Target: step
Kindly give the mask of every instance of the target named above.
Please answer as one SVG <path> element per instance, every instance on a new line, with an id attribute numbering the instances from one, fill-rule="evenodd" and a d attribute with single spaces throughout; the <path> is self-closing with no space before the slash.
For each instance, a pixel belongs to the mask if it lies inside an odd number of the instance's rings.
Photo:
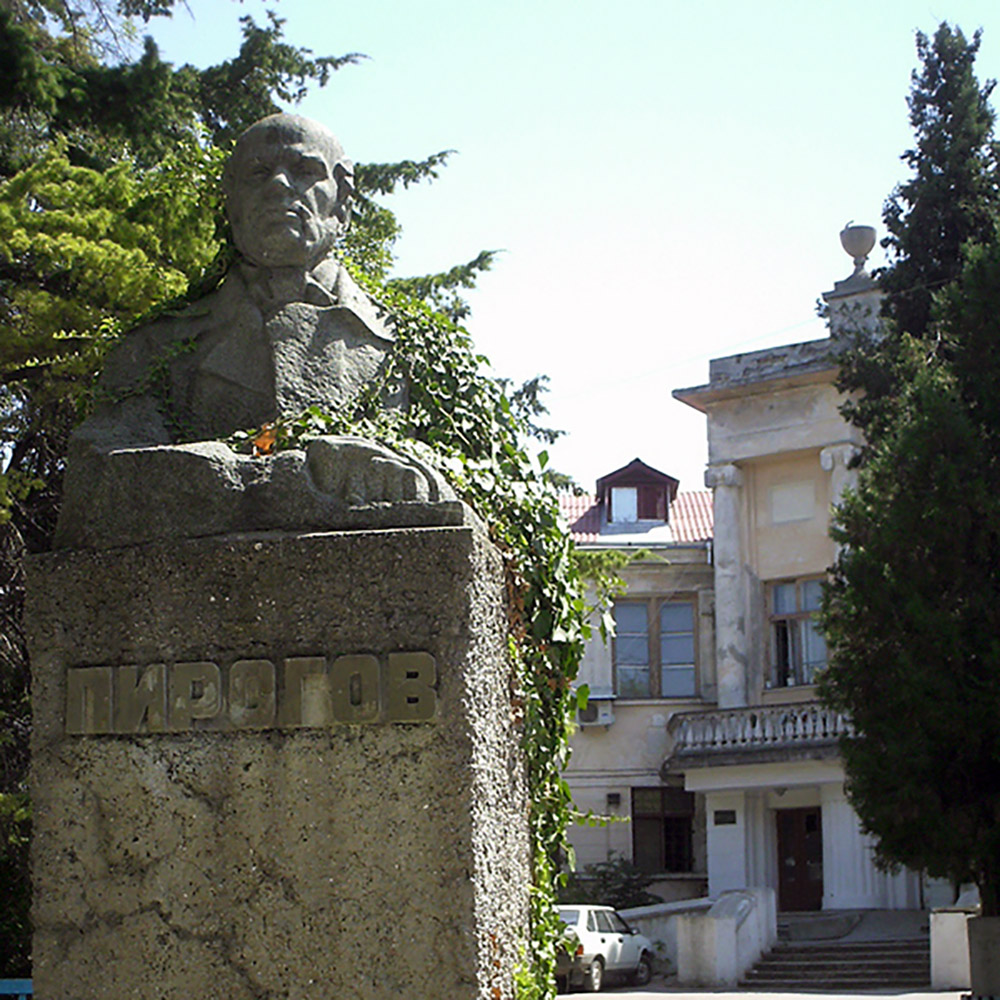
<path id="1" fill-rule="evenodd" d="M 793 991 L 798 990 L 820 991 L 830 989 L 859 992 L 892 989 L 928 989 L 930 981 L 929 942 L 925 939 L 895 939 L 844 943 L 816 942 L 780 943 L 748 972 L 740 986 L 757 990 Z"/>
<path id="2" fill-rule="evenodd" d="M 774 993 L 781 992 L 797 993 L 808 992 L 824 993 L 833 991 L 847 993 L 880 993 L 898 991 L 921 992 L 930 990 L 929 978 L 919 978 L 894 980 L 890 983 L 883 980 L 873 980 L 869 978 L 861 978 L 854 980 L 829 979 L 825 980 L 742 980 L 739 988 L 760 992 Z"/>
<path id="3" fill-rule="evenodd" d="M 834 951 L 844 948 L 930 948 L 930 939 L 925 936 L 909 938 L 864 938 L 851 941 L 783 941 L 777 946 L 784 951 L 812 951 L 828 948 Z"/>
<path id="4" fill-rule="evenodd" d="M 788 967 L 757 965 L 747 976 L 765 976 L 778 978 L 838 975 L 912 975 L 919 976 L 928 974 L 928 968 L 922 965 L 887 967 L 880 964 L 860 965 L 852 967 L 808 967 L 804 966 Z"/>
<path id="5" fill-rule="evenodd" d="M 891 976 L 912 974 L 913 975 L 929 975 L 929 966 L 925 963 L 891 964 L 875 961 L 868 963 L 858 963 L 854 965 L 839 965 L 835 964 L 786 966 L 769 963 L 762 963 L 755 966 L 752 974 L 783 976 L 807 976 L 815 974 L 844 974 L 864 973 Z"/>
<path id="6" fill-rule="evenodd" d="M 768 977 L 754 978 L 746 978 L 740 982 L 741 987 L 759 989 L 763 991 L 778 987 L 790 989 L 803 984 L 811 984 L 815 988 L 831 987 L 846 989 L 850 987 L 861 989 L 877 989 L 882 990 L 912 988 L 916 990 L 927 990 L 929 986 L 929 979 L 921 976 L 900 977 L 888 982 L 884 977 L 859 976 L 849 976 L 772 978 Z"/>
<path id="7" fill-rule="evenodd" d="M 878 947 L 874 948 L 846 947 L 839 949 L 794 949 L 780 946 L 767 955 L 776 960 L 784 960 L 805 962 L 828 961 L 849 961 L 874 957 L 896 960 L 924 960 L 929 958 L 929 947 L 925 945 L 917 948 L 890 948 Z"/>
<path id="8" fill-rule="evenodd" d="M 883 982 L 887 984 L 893 984 L 903 980 L 914 980 L 926 984 L 930 981 L 929 970 L 924 969 L 885 970 L 860 968 L 852 970 L 843 969 L 825 970 L 752 970 L 743 977 L 746 982 L 805 980 L 860 979 Z"/>
<path id="9" fill-rule="evenodd" d="M 929 946 L 924 946 L 909 948 L 863 947 L 853 947 L 847 946 L 837 949 L 804 949 L 779 946 L 768 953 L 768 957 L 778 960 L 801 961 L 848 961 L 875 956 L 896 960 L 921 960 L 929 956 Z"/>

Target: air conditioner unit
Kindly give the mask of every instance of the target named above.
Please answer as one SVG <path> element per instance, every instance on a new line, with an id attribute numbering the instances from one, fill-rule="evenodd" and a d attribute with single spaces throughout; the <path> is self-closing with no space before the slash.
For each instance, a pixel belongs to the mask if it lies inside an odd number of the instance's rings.
<path id="1" fill-rule="evenodd" d="M 613 706 L 613 700 L 609 698 L 597 698 L 592 695 L 586 706 L 578 710 L 578 721 L 581 726 L 610 725 L 615 721 Z"/>

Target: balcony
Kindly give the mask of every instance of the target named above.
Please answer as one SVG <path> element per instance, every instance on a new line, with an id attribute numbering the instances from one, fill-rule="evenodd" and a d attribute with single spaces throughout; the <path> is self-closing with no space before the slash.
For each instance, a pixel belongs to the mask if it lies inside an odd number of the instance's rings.
<path id="1" fill-rule="evenodd" d="M 727 763 L 760 763 L 792 759 L 819 759 L 836 756 L 839 737 L 853 733 L 849 717 L 814 702 L 790 705 L 758 706 L 731 710 L 676 714 L 670 721 L 669 730 L 675 744 L 666 764 L 671 770 Z"/>

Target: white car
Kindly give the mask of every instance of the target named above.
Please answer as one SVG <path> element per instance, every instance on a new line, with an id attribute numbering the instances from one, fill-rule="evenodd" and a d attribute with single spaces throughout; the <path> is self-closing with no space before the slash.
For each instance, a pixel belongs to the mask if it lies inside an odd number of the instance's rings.
<path id="1" fill-rule="evenodd" d="M 558 911 L 560 919 L 566 926 L 567 946 L 557 962 L 557 979 L 562 986 L 581 985 L 586 992 L 600 991 L 606 977 L 629 977 L 634 985 L 643 986 L 649 982 L 652 972 L 653 949 L 649 940 L 632 927 L 611 907 L 586 904 L 559 904 Z"/>

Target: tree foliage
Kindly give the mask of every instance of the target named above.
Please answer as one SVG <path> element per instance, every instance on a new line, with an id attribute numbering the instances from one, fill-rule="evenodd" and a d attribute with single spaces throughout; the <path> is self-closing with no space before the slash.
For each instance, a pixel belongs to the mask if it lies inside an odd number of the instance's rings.
<path id="1" fill-rule="evenodd" d="M 979 340 L 1000 337 L 994 294 L 1000 277 L 1000 243 L 973 254 L 964 279 L 950 294 L 940 347 L 906 337 L 903 350 L 909 378 L 883 434 L 873 441 L 856 490 L 839 505 L 833 537 L 844 546 L 836 563 L 823 615 L 832 657 L 822 682 L 824 698 L 851 715 L 858 734 L 843 745 L 850 797 L 866 829 L 875 835 L 877 857 L 886 864 L 903 864 L 956 882 L 977 882 L 986 914 L 1000 915 L 1000 672 L 1000 447 L 996 397 L 1000 392 L 1000 364 L 977 352 Z"/>
<path id="2" fill-rule="evenodd" d="M 980 44 L 981 31 L 967 41 L 961 30 L 942 23 L 931 39 L 918 32 L 915 40 L 921 69 L 913 71 L 908 107 L 916 144 L 901 157 L 913 173 L 909 179 L 896 187 L 884 206 L 883 220 L 889 233 L 882 243 L 890 252 L 890 265 L 879 278 L 887 297 L 887 312 L 900 329 L 920 338 L 926 334 L 930 322 L 933 294 L 958 277 L 962 266 L 961 249 L 968 241 L 981 242 L 990 236 L 997 197 L 997 148 L 993 136 L 995 114 L 988 101 L 995 82 L 979 85 L 973 67 Z"/>
<path id="3" fill-rule="evenodd" d="M 986 915 L 1000 915 L 1000 604 L 1000 334 L 995 290 L 1000 286 L 1000 256 L 991 109 L 970 70 L 980 36 L 969 42 L 943 24 L 932 42 L 917 36 L 923 71 L 915 76 L 910 108 L 919 143 L 908 155 L 916 177 L 899 189 L 911 210 L 904 216 L 886 207 L 897 259 L 884 279 L 889 289 L 889 320 L 881 337 L 859 342 L 843 358 L 842 389 L 862 390 L 843 410 L 867 435 L 856 489 L 847 493 L 836 512 L 833 534 L 840 547 L 822 612 L 831 658 L 820 684 L 824 699 L 852 716 L 856 734 L 843 742 L 848 793 L 866 831 L 875 836 L 876 858 L 886 868 L 902 864 L 959 882 L 976 881 Z"/>
<path id="4" fill-rule="evenodd" d="M 281 103 L 298 103 L 310 85 L 325 86 L 334 71 L 364 58 L 359 53 L 318 57 L 283 40 L 283 20 L 270 10 L 265 25 L 258 25 L 249 15 L 241 18 L 243 41 L 236 57 L 201 70 L 187 64 L 177 69 L 162 60 L 153 38 L 146 37 L 141 58 L 100 62 L 95 38 L 107 35 L 118 21 L 93 1 L 91 17 L 81 24 L 78 16 L 63 33 L 51 33 L 52 20 L 25 8 L 0 6 L 0 51 L 6 71 L 0 71 L 0 173 L 8 174 L 29 162 L 45 144 L 58 135 L 70 137 L 75 158 L 92 166 L 105 165 L 126 145 L 139 164 L 150 167 L 198 128 L 204 131 L 215 145 L 223 147 L 257 119 L 280 110 Z M 110 27 L 97 32 L 93 21 Z M 125 24 L 119 33 L 132 34 Z"/>
<path id="5" fill-rule="evenodd" d="M 171 10 L 174 0 L 83 0 L 73 9 L 58 0 L 0 0 L 0 426 L 5 447 L 0 486 L 0 566 L 5 574 L 0 596 L 4 645 L 0 650 L 0 765 L 0 868 L 13 891 L 0 919 L 8 975 L 28 972 L 26 845 L 31 812 L 25 793 L 28 676 L 21 623 L 21 553 L 48 548 L 56 519 L 67 434 L 85 412 L 106 350 L 125 330 L 176 300 L 197 298 L 217 283 L 234 253 L 215 183 L 229 138 L 360 56 L 318 57 L 283 43 L 281 20 L 271 16 L 264 28 L 243 17 L 243 43 L 237 58 L 204 70 L 165 64 L 150 40 L 138 59 L 104 59 L 133 14 L 145 18 Z M 558 923 L 551 907 L 570 809 L 568 788 L 561 776 L 575 700 L 570 688 L 587 634 L 580 576 L 545 466 L 524 449 L 531 434 L 555 435 L 531 421 L 545 412 L 538 397 L 544 380 L 533 380 L 510 398 L 501 383 L 483 374 L 484 363 L 457 322 L 469 312 L 461 294 L 494 259 L 489 251 L 440 275 L 389 279 L 400 224 L 376 197 L 438 175 L 447 151 L 418 160 L 357 166 L 358 198 L 343 250 L 357 278 L 397 319 L 397 338 L 388 377 L 406 377 L 413 388 L 405 425 L 377 407 L 378 387 L 335 415 L 312 411 L 287 419 L 280 431 L 286 443 L 320 431 L 351 430 L 421 454 L 443 466 L 463 496 L 482 514 L 507 562 L 514 665 L 530 772 L 534 858 L 532 930 L 518 984 L 524 999 L 550 996 Z"/>
<path id="6" fill-rule="evenodd" d="M 932 39 L 918 32 L 916 39 L 920 68 L 912 73 L 908 106 L 916 143 L 901 156 L 913 175 L 895 189 L 884 205 L 883 220 L 889 235 L 881 243 L 889 252 L 889 265 L 877 274 L 883 293 L 884 337 L 859 336 L 841 359 L 840 389 L 849 397 L 843 412 L 872 442 L 887 432 L 910 373 L 898 333 L 933 341 L 932 304 L 935 297 L 960 275 L 963 265 L 963 246 L 990 239 L 1000 197 L 1000 168 L 993 132 L 995 114 L 989 102 L 993 81 L 980 87 L 973 70 L 980 43 L 980 32 L 968 42 L 960 29 L 941 24 Z"/>

